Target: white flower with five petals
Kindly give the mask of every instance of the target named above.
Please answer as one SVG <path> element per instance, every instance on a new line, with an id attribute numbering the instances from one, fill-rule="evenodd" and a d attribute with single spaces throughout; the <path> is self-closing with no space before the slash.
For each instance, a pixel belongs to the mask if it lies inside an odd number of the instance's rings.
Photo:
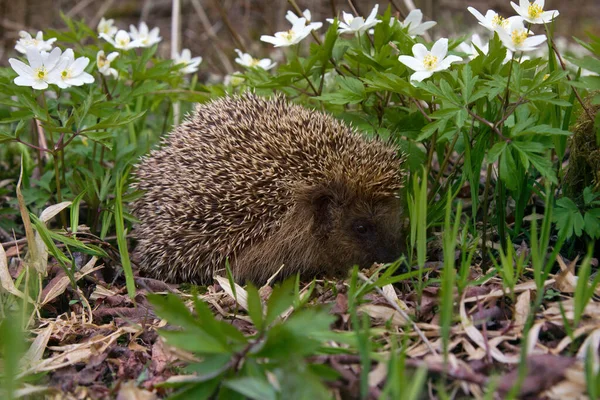
<path id="1" fill-rule="evenodd" d="M 276 65 L 272 60 L 268 58 L 259 59 L 253 58 L 249 53 L 244 53 L 238 49 L 234 49 L 238 56 L 235 60 L 235 62 L 245 67 L 252 68 L 256 67 L 261 68 L 265 70 L 268 70 L 272 68 Z"/>
<path id="2" fill-rule="evenodd" d="M 423 14 L 420 9 L 416 9 L 411 11 L 403 22 L 399 22 L 402 28 L 408 28 L 408 34 L 413 38 L 419 35 L 423 35 L 427 30 L 431 28 L 437 24 L 437 22 L 433 21 L 422 22 Z"/>
<path id="3" fill-rule="evenodd" d="M 159 42 L 163 39 L 159 35 L 159 29 L 160 28 L 156 27 L 150 30 L 145 22 L 141 22 L 138 29 L 134 25 L 130 25 L 130 30 L 129 34 L 132 40 L 139 43 L 138 47 L 150 47 Z"/>
<path id="4" fill-rule="evenodd" d="M 456 48 L 460 51 L 468 54 L 468 58 L 471 60 L 475 58 L 480 54 L 477 49 L 486 56 L 489 50 L 489 43 L 484 44 L 482 40 L 478 34 L 473 34 L 471 39 L 471 43 L 470 45 L 465 42 L 463 42 Z"/>
<path id="5" fill-rule="evenodd" d="M 118 28 L 114 26 L 114 19 L 110 19 L 106 20 L 105 18 L 101 18 L 101 19 L 97 27 L 98 34 L 102 33 L 111 37 L 112 37 L 117 33 L 118 29 Z"/>
<path id="6" fill-rule="evenodd" d="M 338 32 L 339 34 L 346 33 L 361 33 L 367 31 L 381 21 L 376 18 L 378 10 L 378 4 L 376 4 L 369 15 L 366 20 L 361 16 L 357 17 L 349 13 L 342 12 L 342 19 L 339 23 Z M 327 19 L 328 23 L 333 23 L 334 19 Z"/>
<path id="7" fill-rule="evenodd" d="M 447 55 L 448 47 L 448 38 L 441 38 L 433 44 L 431 51 L 428 51 L 424 45 L 420 43 L 415 44 L 412 48 L 414 57 L 403 55 L 399 56 L 398 60 L 411 69 L 415 71 L 411 76 L 409 80 L 419 82 L 431 76 L 436 72 L 448 69 L 453 62 L 462 61 L 462 58 L 454 55 Z"/>
<path id="8" fill-rule="evenodd" d="M 89 63 L 89 58 L 85 57 L 80 57 L 75 59 L 73 49 L 67 49 L 62 55 L 57 65 L 50 73 L 50 82 L 63 89 L 73 86 L 80 86 L 94 82 L 93 76 L 86 72 L 85 69 Z"/>
<path id="9" fill-rule="evenodd" d="M 493 32 L 500 28 L 506 28 L 510 24 L 512 20 L 516 19 L 520 19 L 520 17 L 516 16 L 505 18 L 501 16 L 493 10 L 488 10 L 484 17 L 479 11 L 472 7 L 467 7 L 468 11 L 476 17 L 480 25 Z"/>
<path id="10" fill-rule="evenodd" d="M 515 19 L 511 20 L 509 25 L 505 28 L 498 29 L 497 32 L 500 39 L 506 48 L 513 52 L 522 51 L 530 51 L 535 50 L 537 46 L 546 41 L 546 35 L 541 35 L 529 36 L 533 33 L 524 27 L 523 21 L 519 16 Z"/>
<path id="11" fill-rule="evenodd" d="M 191 51 L 188 49 L 183 49 L 181 53 L 176 55 L 174 60 L 176 64 L 182 64 L 185 66 L 177 71 L 183 74 L 188 74 L 197 72 L 199 64 L 202 62 L 202 57 L 198 56 L 193 58 L 191 56 Z"/>
<path id="12" fill-rule="evenodd" d="M 306 18 L 298 18 L 294 23 L 291 29 L 287 31 L 283 32 L 278 32 L 273 35 L 275 36 L 261 35 L 260 40 L 272 44 L 276 47 L 285 47 L 293 45 L 298 43 L 308 36 L 313 29 L 311 26 L 306 25 Z"/>
<path id="13" fill-rule="evenodd" d="M 104 33 L 100 33 L 99 36 L 105 40 L 118 49 L 125 50 L 129 50 L 134 48 L 141 47 L 141 42 L 137 40 L 132 41 L 130 36 L 127 32 L 123 30 L 119 30 L 116 34 L 114 38 Z"/>
<path id="14" fill-rule="evenodd" d="M 323 26 L 321 22 L 312 22 L 310 10 L 306 9 L 302 14 L 302 17 L 297 16 L 294 12 L 288 10 L 288 11 L 285 17 L 289 22 L 293 25 L 298 19 L 303 17 L 310 28 L 311 26 L 313 30 L 315 30 L 319 29 Z"/>
<path id="15" fill-rule="evenodd" d="M 533 24 L 542 24 L 551 22 L 555 18 L 559 15 L 559 10 L 544 11 L 543 8 L 545 4 L 545 0 L 535 0 L 533 3 L 528 0 L 519 0 L 519 5 L 518 5 L 511 1 L 511 5 L 516 12 L 525 20 Z"/>
<path id="16" fill-rule="evenodd" d="M 96 61 L 99 72 L 103 75 L 108 76 L 112 76 L 117 79 L 118 73 L 115 68 L 111 68 L 111 62 L 119 56 L 119 52 L 112 52 L 106 56 L 104 51 L 100 50 L 97 54 Z"/>
<path id="17" fill-rule="evenodd" d="M 19 86 L 29 86 L 34 89 L 41 90 L 48 88 L 48 84 L 52 84 L 52 71 L 60 60 L 61 50 L 58 48 L 53 49 L 52 52 L 44 54 L 35 47 L 31 46 L 26 48 L 26 54 L 29 65 L 17 59 L 12 58 L 8 60 L 10 65 L 19 76 L 14 79 L 14 83 Z"/>
<path id="18" fill-rule="evenodd" d="M 52 50 L 53 43 L 58 39 L 53 38 L 46 40 L 43 39 L 43 32 L 39 31 L 34 39 L 28 32 L 24 31 L 19 32 L 20 39 L 16 42 L 15 49 L 22 54 L 26 54 L 26 49 L 29 47 L 33 47 L 40 51 L 48 51 Z"/>

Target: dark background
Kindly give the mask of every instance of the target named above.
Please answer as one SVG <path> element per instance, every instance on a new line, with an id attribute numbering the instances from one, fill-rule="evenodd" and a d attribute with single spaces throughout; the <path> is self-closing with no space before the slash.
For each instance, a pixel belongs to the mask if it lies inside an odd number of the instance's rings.
<path id="1" fill-rule="evenodd" d="M 291 7 L 286 0 L 181 0 L 182 16 L 181 36 L 183 48 L 190 48 L 193 56 L 201 55 L 204 59 L 200 71 L 201 79 L 210 79 L 241 68 L 234 63 L 234 48 L 244 49 L 256 57 L 277 57 L 280 52 L 274 50 L 272 46 L 257 40 L 261 35 L 289 29 L 289 22 L 283 17 Z M 85 20 L 95 29 L 101 17 L 113 18 L 119 28 L 129 30 L 129 24 L 137 24 L 141 21 L 146 21 L 150 27 L 158 26 L 163 39 L 159 51 L 165 58 L 170 56 L 171 16 L 172 0 L 0 0 L 0 65 L 7 65 L 7 59 L 16 55 L 14 45 L 20 30 L 26 30 L 34 35 L 39 30 L 65 27 L 59 15 L 61 11 L 71 17 Z M 481 30 L 475 18 L 465 9 L 471 5 L 484 14 L 489 7 L 505 16 L 515 15 L 509 0 L 414 0 L 414 4 L 423 11 L 426 20 L 435 20 L 439 24 L 429 31 L 434 38 L 444 36 L 466 34 Z M 545 10 L 557 9 L 561 12 L 556 25 L 556 33 L 572 41 L 573 36 L 584 39 L 586 30 L 600 36 L 600 0 L 576 0 L 568 1 L 546 0 Z M 324 25 L 319 32 L 323 34 L 328 26 L 324 19 L 351 9 L 347 0 L 296 0 L 300 9 L 310 8 L 314 21 L 322 21 Z M 362 15 L 367 16 L 374 4 L 379 3 L 381 14 L 389 4 L 394 13 L 407 14 L 405 0 L 355 1 L 353 3 Z M 541 33 L 543 28 L 538 26 L 535 33 Z M 207 33 L 210 29 L 214 30 L 214 37 Z M 201 14 L 207 16 L 203 21 Z"/>

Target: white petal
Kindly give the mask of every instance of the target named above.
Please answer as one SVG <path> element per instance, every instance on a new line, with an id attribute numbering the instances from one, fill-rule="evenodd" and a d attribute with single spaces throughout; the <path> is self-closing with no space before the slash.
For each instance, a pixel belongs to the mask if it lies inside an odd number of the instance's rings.
<path id="1" fill-rule="evenodd" d="M 261 41 L 273 44 L 277 46 L 281 41 L 281 40 L 273 36 L 263 35 L 260 37 L 260 41 Z"/>
<path id="2" fill-rule="evenodd" d="M 20 86 L 33 86 L 35 82 L 35 80 L 30 76 L 19 76 L 15 78 L 13 82 L 17 85 Z"/>
<path id="3" fill-rule="evenodd" d="M 530 4 L 529 0 L 519 0 L 519 4 L 520 8 L 524 11 L 528 11 L 527 10 Z"/>
<path id="4" fill-rule="evenodd" d="M 321 23 L 323 22 L 313 22 L 315 23 L 311 23 L 308 25 L 311 29 L 312 30 L 316 30 L 321 28 L 323 24 Z"/>
<path id="5" fill-rule="evenodd" d="M 13 69 L 18 75 L 23 76 L 32 76 L 33 74 L 33 69 L 29 66 L 18 59 L 10 58 L 9 63 Z"/>
<path id="6" fill-rule="evenodd" d="M 512 7 L 515 11 L 516 12 L 520 15 L 521 15 L 523 11 L 522 10 L 518 5 L 511 1 L 510 3 Z"/>
<path id="7" fill-rule="evenodd" d="M 285 17 L 291 24 L 295 24 L 293 23 L 299 18 L 296 14 L 289 10 L 288 10 Z"/>
<path id="8" fill-rule="evenodd" d="M 415 9 L 410 12 L 406 18 L 403 23 L 403 26 L 416 25 L 417 25 L 422 21 L 423 15 L 421 10 L 419 9 Z"/>
<path id="9" fill-rule="evenodd" d="M 106 56 L 107 61 L 111 62 L 120 55 L 119 54 L 118 52 L 113 52 Z"/>
<path id="10" fill-rule="evenodd" d="M 42 90 L 48 88 L 48 84 L 46 82 L 39 80 L 35 80 L 32 86 L 33 89 Z"/>
<path id="11" fill-rule="evenodd" d="M 378 10 L 378 4 L 375 4 L 375 5 L 370 14 L 367 18 L 367 21 L 370 22 L 375 20 Z"/>
<path id="12" fill-rule="evenodd" d="M 416 43 L 418 44 L 413 45 L 412 50 L 414 57 L 418 60 L 422 61 L 424 58 L 429 52 L 426 47 L 422 44 L 420 43 Z"/>
<path id="13" fill-rule="evenodd" d="M 405 65 L 411 69 L 415 71 L 423 70 L 424 66 L 422 60 L 417 60 L 419 59 L 409 56 L 403 55 L 398 57 L 398 60 Z"/>
<path id="14" fill-rule="evenodd" d="M 559 11 L 557 10 L 549 10 L 551 11 L 546 11 L 541 14 L 541 19 L 545 22 L 549 22 L 553 19 L 559 16 Z"/>
<path id="15" fill-rule="evenodd" d="M 90 61 L 87 57 L 80 57 L 72 63 L 71 68 L 71 69 L 75 75 L 78 75 L 82 73 L 85 68 L 86 68 Z"/>
<path id="16" fill-rule="evenodd" d="M 45 60 L 44 65 L 48 70 L 50 70 L 54 68 L 60 60 L 61 56 L 61 52 L 60 48 L 54 48 L 50 53 L 47 60 Z"/>
<path id="17" fill-rule="evenodd" d="M 448 39 L 446 38 L 440 38 L 440 39 L 436 41 L 432 47 L 431 51 L 432 55 L 438 57 L 438 59 L 442 59 L 446 56 L 448 49 Z"/>
<path id="18" fill-rule="evenodd" d="M 546 39 L 547 39 L 545 35 L 538 35 L 527 38 L 523 43 L 523 47 L 535 47 L 546 41 Z"/>
<path id="19" fill-rule="evenodd" d="M 350 25 L 354 18 L 353 14 L 347 13 L 344 11 L 342 11 L 342 18 L 344 22 L 348 25 Z"/>
<path id="20" fill-rule="evenodd" d="M 439 71 L 448 69 L 453 62 L 459 62 L 464 60 L 460 57 L 453 55 L 449 55 L 440 62 L 435 70 L 435 71 Z"/>
<path id="21" fill-rule="evenodd" d="M 40 52 L 34 47 L 28 47 L 27 46 L 26 51 L 27 58 L 32 69 L 36 69 L 42 66 L 43 64 L 43 60 Z"/>
<path id="22" fill-rule="evenodd" d="M 545 1 L 543 0 L 535 0 L 534 4 L 538 5 L 539 7 L 543 9 L 545 4 Z"/>
<path id="23" fill-rule="evenodd" d="M 410 81 L 415 81 L 420 82 L 425 79 L 430 77 L 434 74 L 433 73 L 432 71 L 418 71 L 414 73 L 413 73 L 410 78 Z"/>

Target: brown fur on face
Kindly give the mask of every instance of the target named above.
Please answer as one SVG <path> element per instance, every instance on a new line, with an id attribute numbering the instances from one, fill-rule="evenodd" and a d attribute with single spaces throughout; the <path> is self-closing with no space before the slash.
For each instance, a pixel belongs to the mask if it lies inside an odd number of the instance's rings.
<path id="1" fill-rule="evenodd" d="M 344 277 L 350 268 L 355 265 L 365 268 L 376 262 L 382 263 L 395 261 L 400 256 L 401 242 L 401 208 L 400 199 L 394 196 L 373 197 L 368 195 L 349 191 L 347 185 L 338 183 L 329 183 L 322 185 L 298 190 L 296 204 L 282 220 L 281 227 L 263 241 L 254 245 L 243 251 L 232 261 L 236 280 L 241 281 L 264 282 L 282 267 L 278 277 L 283 278 L 298 272 L 304 277 L 312 278 L 317 276 Z"/>
<path id="2" fill-rule="evenodd" d="M 178 126 L 163 140 L 162 147 L 144 157 L 135 172 L 136 186 L 144 194 L 132 204 L 133 214 L 141 221 L 135 228 L 138 240 L 136 251 L 142 272 L 172 282 L 210 283 L 215 274 L 224 274 L 226 260 L 230 261 L 236 279 L 262 283 L 284 264 L 282 277 L 299 271 L 306 277 L 322 275 L 344 275 L 355 263 L 365 267 L 375 261 L 390 261 L 398 257 L 399 233 L 401 208 L 397 195 L 404 181 L 403 159 L 395 147 L 376 139 L 367 139 L 330 115 L 289 103 L 281 96 L 269 99 L 248 94 L 238 97 L 226 97 L 198 107 L 195 114 Z"/>

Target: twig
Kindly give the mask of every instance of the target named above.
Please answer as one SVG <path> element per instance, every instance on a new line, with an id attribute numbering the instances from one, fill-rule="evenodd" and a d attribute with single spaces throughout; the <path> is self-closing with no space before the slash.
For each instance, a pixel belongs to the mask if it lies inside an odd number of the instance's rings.
<path id="1" fill-rule="evenodd" d="M 213 0 L 214 3 L 218 9 L 221 16 L 226 26 L 234 40 L 237 44 L 239 48 L 242 52 L 246 52 L 246 48 L 241 38 L 237 33 L 231 24 L 224 9 L 223 8 L 220 0 Z"/>
<path id="2" fill-rule="evenodd" d="M 572 86 L 572 89 L 576 97 L 592 123 L 595 121 L 593 114 L 591 112 L 585 104 L 575 87 Z M 553 40 L 552 41 L 551 45 L 554 52 L 557 56 L 562 69 L 566 72 L 566 65 L 559 52 Z M 568 73 L 566 76 L 569 81 L 571 81 L 571 78 Z"/>
<path id="3" fill-rule="evenodd" d="M 411 325 L 413 329 L 419 336 L 428 348 L 433 355 L 439 355 L 421 330 L 405 311 L 400 308 L 394 299 L 392 299 L 380 288 L 374 285 L 374 283 L 370 278 L 366 277 L 363 273 L 359 272 L 358 277 L 362 280 L 368 283 L 373 285 L 376 291 L 385 298 L 388 303 Z"/>
<path id="4" fill-rule="evenodd" d="M 233 73 L 234 69 L 231 63 L 228 58 L 224 53 L 214 29 L 210 22 L 206 13 L 199 0 L 191 0 L 191 3 L 204 29 L 208 36 L 212 39 L 211 42 L 217 53 L 217 55 L 225 70 L 229 74 Z"/>

